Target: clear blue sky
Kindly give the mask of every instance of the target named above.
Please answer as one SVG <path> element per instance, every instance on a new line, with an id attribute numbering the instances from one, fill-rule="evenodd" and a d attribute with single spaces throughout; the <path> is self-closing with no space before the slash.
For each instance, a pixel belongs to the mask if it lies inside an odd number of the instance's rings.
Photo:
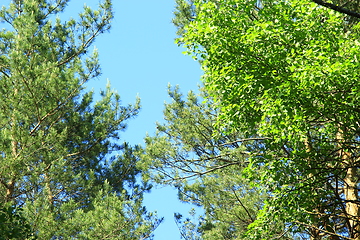
<path id="1" fill-rule="evenodd" d="M 122 97 L 124 104 L 134 102 L 137 95 L 141 98 L 142 109 L 139 116 L 135 119 L 130 121 L 128 128 L 122 135 L 123 139 L 133 144 L 143 144 L 143 139 L 147 132 L 151 135 L 155 132 L 155 122 L 163 119 L 162 110 L 163 112 L 164 101 L 168 101 L 167 88 L 168 83 L 174 85 L 178 84 L 184 93 L 190 90 L 196 90 L 200 80 L 201 72 L 199 64 L 183 54 L 184 49 L 174 43 L 176 29 L 171 22 L 174 6 L 174 0 L 113 0 L 115 15 L 111 31 L 99 37 L 95 44 L 98 49 L 103 73 L 99 80 L 93 80 L 89 86 L 95 90 L 104 89 L 108 78 L 111 83 L 112 87 L 116 89 Z M 165 217 L 165 221 L 155 232 L 155 240 L 180 240 L 180 235 L 173 217 L 173 212 L 180 212 L 186 216 L 192 205 L 180 203 L 177 199 L 177 192 L 169 188 L 152 189 L 151 194 L 146 195 L 145 204 L 149 211 L 157 211 L 159 216 Z M 71 0 L 71 11 L 80 10 L 83 3 L 93 7 L 99 0 L 89 0 L 85 1 Z"/>

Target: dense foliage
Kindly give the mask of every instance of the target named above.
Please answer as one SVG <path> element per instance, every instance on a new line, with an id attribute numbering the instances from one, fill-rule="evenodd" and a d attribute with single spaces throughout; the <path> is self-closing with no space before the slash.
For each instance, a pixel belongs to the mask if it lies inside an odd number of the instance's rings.
<path id="1" fill-rule="evenodd" d="M 165 122 L 157 124 L 157 132 L 155 136 L 149 136 L 145 137 L 146 147 L 140 161 L 144 169 L 150 169 L 149 177 L 161 184 L 168 184 L 176 187 L 179 191 L 179 197 L 181 201 L 192 203 L 204 209 L 204 214 L 199 217 L 195 213 L 193 221 L 185 218 L 179 213 L 175 214 L 175 220 L 179 224 L 183 239 L 248 239 L 245 235 L 250 224 L 254 223 L 267 196 L 265 188 L 255 187 L 242 173 L 248 165 L 248 157 L 251 152 L 257 152 L 262 150 L 258 146 L 264 139 L 260 138 L 256 139 L 240 139 L 241 133 L 237 132 L 226 134 L 218 132 L 214 126 L 220 110 L 202 88 L 200 96 L 190 91 L 185 99 L 177 87 L 173 89 L 169 88 L 169 92 L 172 102 L 165 104 L 164 116 Z M 280 222 L 272 221 L 268 223 L 279 233 L 284 233 L 282 239 L 293 239 L 283 232 L 285 226 Z M 252 143 L 255 140 L 257 144 Z"/>
<path id="2" fill-rule="evenodd" d="M 299 0 L 289 1 L 238 1 L 197 0 L 189 2 L 177 1 L 187 7 L 182 9 L 192 9 L 192 18 L 178 25 L 180 37 L 177 41 L 187 47 L 190 54 L 202 64 L 205 87 L 220 109 L 220 116 L 217 120 L 217 129 L 231 133 L 240 132 L 239 138 L 267 138 L 259 146 L 263 150 L 250 153 L 247 159 L 250 163 L 245 172 L 248 178 L 269 190 L 269 198 L 265 203 L 256 221 L 250 226 L 249 237 L 266 239 L 281 237 L 268 223 L 274 219 L 286 223 L 287 231 L 313 239 L 360 239 L 359 203 L 359 121 L 360 117 L 359 104 L 359 36 L 357 20 L 348 16 L 308 1 Z M 358 5 L 354 1 L 345 6 L 338 2 L 333 3 L 358 10 Z M 178 6 L 176 16 L 181 17 L 182 8 Z M 183 16 L 189 15 L 183 10 Z"/>
<path id="3" fill-rule="evenodd" d="M 205 211 L 199 216 L 193 212 L 194 219 L 184 219 L 180 213 L 175 213 L 175 220 L 180 226 L 182 237 L 186 239 L 265 239 L 360 240 L 360 174 L 359 170 L 360 106 L 359 60 L 360 44 L 359 5 L 356 1 L 288 0 L 284 1 L 232 0 L 176 0 L 174 23 L 178 30 L 178 43 L 186 47 L 189 54 L 200 63 L 204 73 L 203 79 L 204 87 L 198 96 L 191 91 L 185 98 L 177 88 L 168 88 L 172 103 L 165 104 L 164 122 L 157 124 L 157 134 L 145 138 L 146 145 L 143 149 L 120 142 L 120 132 L 125 130 L 127 122 L 137 114 L 140 108 L 138 100 L 134 105 L 122 106 L 119 95 L 108 85 L 95 102 L 93 92 L 85 91 L 86 82 L 101 75 L 97 51 L 89 52 L 89 48 L 98 35 L 109 30 L 112 17 L 112 3 L 108 0 L 101 3 L 96 11 L 86 6 L 76 19 L 59 19 L 70 0 L 15 0 L 0 9 L 0 93 L 0 239 L 153 239 L 152 232 L 161 221 L 142 206 L 143 193 L 150 189 L 147 179 L 177 187 L 181 201 L 193 203 Z M 145 182 L 140 184 L 137 180 L 142 171 Z"/>
<path id="4" fill-rule="evenodd" d="M 21 223 L 24 227 L 23 234 L 10 236 L 9 227 L 2 225 L 4 239 L 25 239 L 33 237 L 39 239 L 138 239 L 151 238 L 152 232 L 160 221 L 146 211 L 142 205 L 142 193 L 148 187 L 137 184 L 136 177 L 139 171 L 135 166 L 137 160 L 132 153 L 133 149 L 125 144 L 119 144 L 119 132 L 125 129 L 127 121 L 136 115 L 139 109 L 139 101 L 134 105 L 122 106 L 119 95 L 108 87 L 101 94 L 100 100 L 93 102 L 93 92 L 86 92 L 83 85 L 100 75 L 97 51 L 90 53 L 89 48 L 98 35 L 109 30 L 112 17 L 112 6 L 109 0 L 103 1 L 95 11 L 86 6 L 78 18 L 64 21 L 59 18 L 70 0 L 24 0 L 14 1 L 0 10 L 0 18 L 2 29 L 0 33 L 0 107 L 0 203 L 3 207 L 0 217 L 2 223 L 11 224 L 14 229 Z M 121 157 L 116 157 L 115 152 L 121 150 L 127 152 Z"/>

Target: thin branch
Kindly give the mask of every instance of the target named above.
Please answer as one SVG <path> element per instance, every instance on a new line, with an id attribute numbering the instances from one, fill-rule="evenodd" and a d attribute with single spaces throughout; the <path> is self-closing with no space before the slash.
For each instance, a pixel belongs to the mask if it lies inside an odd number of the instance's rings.
<path id="1" fill-rule="evenodd" d="M 95 30 L 95 31 L 87 40 L 83 42 L 79 48 L 79 50 L 74 52 L 72 55 L 65 59 L 61 62 L 57 64 L 58 67 L 63 65 L 69 62 L 76 57 L 84 53 L 84 51 L 93 41 L 98 35 L 100 32 L 101 34 L 102 29 L 100 27 Z"/>
<path id="2" fill-rule="evenodd" d="M 335 5 L 331 3 L 325 2 L 321 0 L 311 0 L 314 2 L 320 5 L 333 10 L 353 17 L 360 18 L 360 13 L 355 12 L 339 6 Z"/>
<path id="3" fill-rule="evenodd" d="M 335 236 L 345 239 L 350 240 L 354 240 L 353 238 L 345 237 L 345 236 L 334 233 L 331 232 L 320 228 L 316 227 L 312 225 L 297 221 L 294 222 L 297 224 L 299 224 L 310 228 L 314 228 L 326 234 L 333 235 L 331 236 Z"/>
<path id="4" fill-rule="evenodd" d="M 5 67 L 0 66 L 0 73 L 1 71 L 2 75 L 3 73 L 6 78 L 10 78 L 10 76 L 5 72 L 6 71 L 2 69 Z"/>
<path id="5" fill-rule="evenodd" d="M 290 231 L 290 228 L 286 229 L 288 230 L 282 232 L 279 236 L 273 237 L 271 240 L 279 239 L 283 237 L 284 235 Z"/>
<path id="6" fill-rule="evenodd" d="M 234 141 L 221 144 L 219 146 L 231 145 L 232 144 L 241 142 L 252 141 L 263 140 L 272 139 L 268 137 L 260 137 L 258 138 L 251 138 L 241 139 Z"/>
<path id="7" fill-rule="evenodd" d="M 198 172 L 191 175 L 178 178 L 172 179 L 175 180 L 183 180 L 189 178 L 195 177 L 197 176 L 201 176 L 212 172 L 220 169 L 225 168 L 229 166 L 236 165 L 240 163 L 238 162 L 233 162 L 231 163 L 227 163 L 229 164 L 222 165 L 215 167 L 203 172 Z"/>
<path id="8" fill-rule="evenodd" d="M 255 220 L 251 215 L 247 208 L 246 208 L 236 193 L 234 189 L 232 189 L 232 191 L 234 194 L 237 200 L 245 211 L 246 211 L 247 214 L 251 220 L 251 222 L 254 222 Z"/>

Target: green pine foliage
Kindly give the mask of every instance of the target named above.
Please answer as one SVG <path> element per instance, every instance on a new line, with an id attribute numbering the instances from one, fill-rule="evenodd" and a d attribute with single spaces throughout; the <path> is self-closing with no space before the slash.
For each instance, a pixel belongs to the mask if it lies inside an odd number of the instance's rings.
<path id="1" fill-rule="evenodd" d="M 16 207 L 9 205 L 11 204 L 5 204 L 0 210 L 0 231 L 1 235 L 0 238 L 1 240 L 14 239 L 25 239 L 30 238 L 34 239 L 32 229 L 30 225 L 27 220 L 28 219 L 25 219 L 22 213 L 22 209 L 20 208 L 14 208 Z"/>
<path id="2" fill-rule="evenodd" d="M 194 5 L 194 0 L 175 0 L 176 4 L 175 5 L 174 17 L 172 21 L 174 25 L 177 29 L 177 34 L 178 36 L 182 36 L 186 31 L 186 27 L 189 23 L 195 19 L 196 15 L 196 8 Z"/>
<path id="3" fill-rule="evenodd" d="M 175 218 L 184 239 L 246 239 L 245 234 L 249 225 L 255 222 L 256 218 L 267 196 L 265 189 L 254 187 L 252 183 L 241 174 L 248 165 L 248 159 L 249 151 L 261 151 L 255 144 L 248 144 L 247 140 L 241 140 L 241 134 L 237 132 L 227 134 L 217 131 L 214 126 L 220 110 L 202 88 L 200 96 L 190 91 L 185 98 L 176 87 L 168 90 L 173 102 L 165 104 L 164 116 L 165 122 L 157 125 L 157 132 L 155 136 L 149 136 L 145 137 L 146 147 L 139 163 L 145 169 L 150 169 L 147 176 L 158 183 L 170 185 L 176 187 L 179 192 L 179 199 L 184 202 L 188 202 L 204 209 L 204 214 L 197 220 L 197 215 L 193 213 L 195 219 L 184 219 L 180 213 L 175 213 Z M 283 224 L 278 222 L 268 222 L 281 233 L 284 228 Z M 286 233 L 282 239 L 288 239 Z M 208 99 L 204 103 L 204 98 Z M 261 143 L 261 138 L 257 141 Z"/>
<path id="4" fill-rule="evenodd" d="M 21 209 L 21 218 L 13 216 L 7 220 L 25 221 L 36 239 L 140 239 L 151 238 L 153 229 L 162 221 L 146 211 L 142 205 L 142 194 L 148 187 L 135 182 L 139 170 L 134 167 L 138 159 L 132 155 L 133 149 L 125 144 L 119 144 L 119 133 L 124 130 L 129 119 L 137 115 L 140 106 L 138 100 L 134 105 L 122 106 L 119 95 L 108 86 L 100 95 L 100 100 L 94 101 L 94 93 L 85 91 L 85 83 L 99 76 L 100 70 L 97 51 L 90 52 L 89 48 L 98 35 L 109 30 L 112 17 L 112 6 L 109 0 L 100 3 L 99 8 L 95 10 L 85 6 L 83 12 L 77 18 L 64 21 L 59 18 L 70 0 L 23 0 L 14 2 L 0 10 L 0 18 L 2 29 L 0 33 L 0 93 L 0 204 L 4 206 L 12 205 L 14 209 Z M 7 239 L 26 239 L 29 235 L 25 230 L 22 236 L 4 238 Z M 121 157 L 117 157 L 115 153 L 121 150 L 127 153 Z"/>

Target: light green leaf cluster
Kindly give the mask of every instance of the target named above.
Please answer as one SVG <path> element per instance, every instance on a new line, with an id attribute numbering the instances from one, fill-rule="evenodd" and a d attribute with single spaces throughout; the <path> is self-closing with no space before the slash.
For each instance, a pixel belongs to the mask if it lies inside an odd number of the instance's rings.
<path id="1" fill-rule="evenodd" d="M 269 189 L 270 197 L 263 209 L 263 214 L 251 227 L 253 236 L 262 231 L 269 239 L 272 235 L 268 222 L 273 218 L 289 224 L 289 231 L 305 233 L 314 238 L 321 236 L 331 237 L 351 236 L 354 240 L 360 238 L 359 229 L 352 222 L 359 214 L 358 194 L 359 182 L 358 162 L 359 136 L 359 68 L 358 53 L 360 52 L 358 27 L 347 24 L 346 17 L 308 1 L 297 0 L 289 1 L 198 1 L 193 2 L 198 9 L 196 19 L 188 24 L 183 38 L 178 39 L 188 48 L 188 53 L 201 60 L 202 67 L 205 73 L 203 78 L 205 87 L 221 108 L 220 117 L 217 121 L 217 126 L 230 132 L 241 132 L 245 138 L 263 137 L 268 139 L 260 146 L 262 150 L 253 152 L 249 158 L 250 164 L 246 172 L 250 178 Z M 260 166 L 263 170 L 261 174 L 256 171 Z"/>

